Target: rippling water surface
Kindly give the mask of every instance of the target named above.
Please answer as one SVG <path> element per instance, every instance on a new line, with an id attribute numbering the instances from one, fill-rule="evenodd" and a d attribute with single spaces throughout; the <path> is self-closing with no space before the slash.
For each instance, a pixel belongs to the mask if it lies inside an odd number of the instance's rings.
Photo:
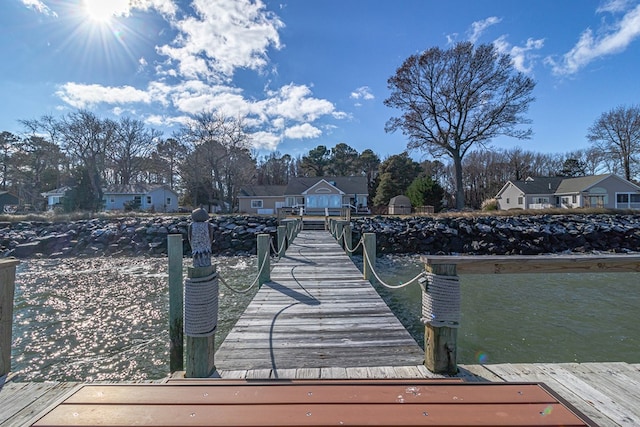
<path id="1" fill-rule="evenodd" d="M 25 260 L 17 267 L 14 312 L 12 371 L 23 381 L 64 380 L 69 381 L 158 379 L 166 376 L 169 370 L 169 362 L 167 258 L 76 258 L 49 260 Z M 246 306 L 254 293 L 236 294 L 221 286 L 219 323 L 216 341 L 221 342 Z M 224 271 L 225 280 L 239 289 L 245 286 L 245 280 L 255 267 L 255 258 L 217 258 L 219 271 Z M 185 259 L 185 269 L 190 260 Z"/>
<path id="2" fill-rule="evenodd" d="M 12 370 L 22 381 L 44 381 L 139 380 L 164 378 L 169 372 L 167 258 L 89 258 L 85 259 L 25 260 L 17 268 L 14 317 Z M 640 273 L 621 274 L 586 274 L 462 276 L 462 323 L 458 339 L 458 362 L 462 363 L 626 361 L 640 363 L 640 324 L 637 313 L 640 303 Z M 391 291 L 377 285 L 379 292 L 419 343 L 423 344 L 423 327 L 420 321 L 420 292 L 417 285 Z M 394 285 L 408 281 L 423 268 L 417 256 L 385 256 L 377 260 L 377 269 L 384 280 Z M 220 344 L 255 292 L 236 294 L 221 285 L 219 322 L 216 343 Z M 256 273 L 256 258 L 217 258 L 213 261 L 230 286 L 241 288 L 250 284 Z M 191 261 L 185 258 L 185 268 Z M 362 261 L 355 256 L 356 265 Z"/>

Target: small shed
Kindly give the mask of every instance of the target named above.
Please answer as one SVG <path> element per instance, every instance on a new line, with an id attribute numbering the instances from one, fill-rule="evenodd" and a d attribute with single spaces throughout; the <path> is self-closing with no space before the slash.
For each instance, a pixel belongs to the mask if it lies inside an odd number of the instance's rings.
<path id="1" fill-rule="evenodd" d="M 411 200 L 406 196 L 400 195 L 392 198 L 391 199 L 388 206 L 388 213 L 391 215 L 402 215 L 411 214 L 412 210 Z"/>

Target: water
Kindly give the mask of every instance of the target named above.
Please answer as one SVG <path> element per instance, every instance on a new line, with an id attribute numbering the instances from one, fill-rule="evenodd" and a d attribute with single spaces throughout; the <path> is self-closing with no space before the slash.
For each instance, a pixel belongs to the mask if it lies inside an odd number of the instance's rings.
<path id="1" fill-rule="evenodd" d="M 169 371 L 168 296 L 167 258 L 105 258 L 38 260 L 25 260 L 17 267 L 12 352 L 12 370 L 21 381 L 39 381 L 142 380 L 164 378 Z M 245 294 L 233 293 L 220 286 L 220 309 L 216 341 L 221 343 L 256 291 Z M 255 259 L 236 257 L 232 258 L 218 258 L 216 262 L 229 285 L 239 289 L 249 285 L 244 283 L 257 264 Z M 185 258 L 185 270 L 190 261 Z"/>
<path id="2" fill-rule="evenodd" d="M 167 264 L 166 258 L 139 258 L 24 260 L 17 269 L 14 317 L 12 371 L 23 381 L 147 380 L 166 377 L 169 370 Z M 458 363 L 498 363 L 615 361 L 640 362 L 640 326 L 636 309 L 640 306 L 639 273 L 602 274 L 506 275 L 462 276 L 462 323 L 458 339 Z M 420 292 L 417 285 L 391 291 L 377 285 L 378 291 L 418 342 L 423 345 L 424 326 L 420 323 Z M 423 269 L 418 256 L 385 256 L 377 260 L 377 269 L 384 280 L 392 284 L 405 283 Z M 221 342 L 253 296 L 253 292 L 238 295 L 221 286 L 219 322 L 216 343 Z M 213 260 L 226 281 L 237 289 L 247 286 L 256 275 L 256 258 L 220 257 Z"/>

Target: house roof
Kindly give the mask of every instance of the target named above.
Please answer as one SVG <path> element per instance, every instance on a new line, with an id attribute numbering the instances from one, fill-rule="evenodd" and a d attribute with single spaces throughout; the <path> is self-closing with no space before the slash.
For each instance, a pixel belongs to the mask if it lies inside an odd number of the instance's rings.
<path id="1" fill-rule="evenodd" d="M 323 177 L 296 177 L 290 179 L 285 192 L 286 195 L 298 195 L 302 194 L 323 179 L 346 194 L 368 194 L 367 178 L 361 176 L 347 177 L 339 177 L 325 176 Z"/>
<path id="2" fill-rule="evenodd" d="M 288 186 L 280 185 L 254 185 L 250 186 L 245 186 L 240 189 L 238 197 L 254 197 L 258 196 L 263 197 L 281 197 L 285 195 L 285 191 Z"/>
<path id="3" fill-rule="evenodd" d="M 510 183 L 526 194 L 573 194 L 585 191 L 606 179 L 611 177 L 627 184 L 640 191 L 640 187 L 614 174 L 603 174 L 597 175 L 570 178 L 564 177 L 537 177 L 519 181 L 509 181 L 500 191 L 498 195 L 502 193 Z"/>
<path id="4" fill-rule="evenodd" d="M 67 186 L 63 186 L 63 187 L 58 188 L 45 192 L 41 193 L 41 196 L 45 197 L 54 196 L 64 196 L 67 191 L 71 190 L 71 187 Z"/>
<path id="5" fill-rule="evenodd" d="M 612 177 L 633 187 L 639 189 L 636 185 L 614 174 L 605 174 L 601 175 L 588 176 L 564 179 L 556 191 L 557 194 L 575 193 L 584 191 L 596 185 L 607 178 Z"/>
<path id="6" fill-rule="evenodd" d="M 554 194 L 564 178 L 562 177 L 536 177 L 534 178 L 527 178 L 526 180 L 516 181 L 509 181 L 525 194 Z"/>
<path id="7" fill-rule="evenodd" d="M 154 191 L 158 189 L 164 189 L 175 193 L 175 191 L 170 189 L 168 186 L 155 184 L 151 185 L 138 183 L 139 184 L 120 185 L 116 185 L 105 188 L 103 191 L 104 195 L 111 194 L 138 195 L 138 194 L 143 195 Z"/>

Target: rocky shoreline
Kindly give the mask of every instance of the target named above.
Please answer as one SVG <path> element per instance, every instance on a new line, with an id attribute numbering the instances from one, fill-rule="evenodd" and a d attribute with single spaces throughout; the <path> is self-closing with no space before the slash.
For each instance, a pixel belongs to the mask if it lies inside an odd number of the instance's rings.
<path id="1" fill-rule="evenodd" d="M 474 254 L 483 255 L 614 252 L 623 253 L 640 251 L 640 215 L 616 215 L 604 214 L 590 215 L 573 214 L 569 215 L 542 215 L 455 217 L 414 217 L 408 218 L 386 217 L 369 217 L 353 219 L 353 244 L 357 243 L 363 233 L 375 233 L 377 237 L 377 250 L 379 254 Z M 190 254 L 187 231 L 191 216 L 180 216 L 95 219 L 56 223 L 35 221 L 0 222 L 0 257 L 12 256 L 19 258 L 43 257 L 50 258 L 90 256 L 162 256 L 167 254 L 167 235 L 182 233 L 185 256 Z M 236 216 L 215 216 L 210 219 L 215 231 L 213 255 L 244 256 L 256 254 L 256 234 L 268 233 L 276 237 L 278 221 L 275 217 L 234 215 Z"/>

